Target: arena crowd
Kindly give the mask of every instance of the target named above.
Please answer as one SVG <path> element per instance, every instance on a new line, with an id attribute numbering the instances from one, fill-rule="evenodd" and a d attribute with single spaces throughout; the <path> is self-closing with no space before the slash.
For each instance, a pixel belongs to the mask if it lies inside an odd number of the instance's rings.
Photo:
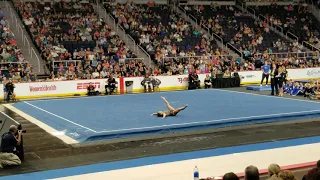
<path id="1" fill-rule="evenodd" d="M 1 82 L 4 78 L 11 78 L 16 82 L 25 82 L 36 81 L 37 77 L 37 74 L 32 72 L 32 65 L 28 63 L 28 62 L 23 55 L 20 50 L 16 40 L 13 33 L 9 27 L 8 22 L 3 11 L 0 8 L 0 35 L 1 33 L 0 40 L 0 78 Z"/>
<path id="2" fill-rule="evenodd" d="M 277 164 L 269 164 L 268 169 L 267 180 L 297 180 L 297 179 L 291 170 L 282 170 L 280 166 Z M 255 166 L 251 165 L 251 166 L 246 167 L 244 171 L 244 179 L 247 180 L 260 180 L 260 176 L 258 168 Z M 318 161 L 315 167 L 308 171 L 308 173 L 303 176 L 302 180 L 316 180 L 320 179 L 320 161 Z M 203 180 L 221 180 L 219 179 L 226 180 L 240 180 L 240 179 L 235 173 L 231 172 L 227 173 L 222 177 L 200 179 Z"/>
<path id="3" fill-rule="evenodd" d="M 105 78 L 111 75 L 115 77 L 130 77 L 150 75 L 169 75 L 188 74 L 194 71 L 198 74 L 211 72 L 218 73 L 260 70 L 265 61 L 292 68 L 319 67 L 319 53 L 300 55 L 304 52 L 297 42 L 287 42 L 281 37 L 267 42 L 265 41 L 275 34 L 269 33 L 268 26 L 261 22 L 251 21 L 247 14 L 236 11 L 233 6 L 185 6 L 184 9 L 198 18 L 201 24 L 210 27 L 211 31 L 220 35 L 226 40 L 238 47 L 247 58 L 242 58 L 218 47 L 216 41 L 198 27 L 193 26 L 177 14 L 167 5 L 160 5 L 150 2 L 145 5 L 137 5 L 132 3 L 122 4 L 112 4 L 106 5 L 106 9 L 126 31 L 130 35 L 153 57 L 155 65 L 149 68 L 143 60 L 138 58 L 119 37 L 111 27 L 98 17 L 90 3 L 62 2 L 31 2 L 19 1 L 14 4 L 29 33 L 51 72 L 51 77 L 45 81 L 52 81 Z M 32 72 L 32 67 L 20 53 L 12 33 L 8 27 L 3 12 L 1 18 L 1 31 L 6 32 L 2 39 L 1 54 L 2 72 L 8 78 L 12 78 L 17 82 L 37 81 L 37 75 Z M 300 13 L 304 15 L 309 11 L 299 8 L 296 13 Z M 266 15 L 269 20 L 276 19 L 277 14 L 271 17 Z M 276 56 L 271 52 L 282 52 L 281 56 Z M 306 30 L 307 35 L 318 34 Z M 290 10 L 290 5 L 285 7 Z"/>

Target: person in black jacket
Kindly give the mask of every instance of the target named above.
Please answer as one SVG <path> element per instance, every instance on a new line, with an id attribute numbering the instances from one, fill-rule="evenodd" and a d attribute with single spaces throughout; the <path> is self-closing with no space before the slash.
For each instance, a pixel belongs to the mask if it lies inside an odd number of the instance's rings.
<path id="1" fill-rule="evenodd" d="M 116 89 L 116 82 L 115 78 L 112 77 L 114 76 L 110 75 L 107 81 L 107 85 L 105 87 L 106 95 L 110 94 L 109 95 L 113 94 L 115 89 Z"/>
<path id="2" fill-rule="evenodd" d="M 200 81 L 198 76 L 195 71 L 193 73 L 189 74 L 189 86 L 188 88 L 189 90 L 194 89 L 200 89 Z"/>
<path id="3" fill-rule="evenodd" d="M 7 95 L 6 100 L 7 102 L 11 99 L 10 98 L 14 101 L 16 101 L 16 96 L 14 92 L 15 86 L 12 82 L 12 80 L 8 80 L 10 81 L 5 85 L 6 91 L 7 89 Z"/>
<path id="4" fill-rule="evenodd" d="M 92 83 L 91 82 L 87 88 L 87 94 L 88 96 L 92 96 L 96 95 L 95 87 L 94 87 Z"/>
<path id="5" fill-rule="evenodd" d="M 274 93 L 275 91 L 277 96 L 278 94 L 278 81 L 277 83 L 278 70 L 276 66 L 276 64 L 272 64 L 272 67 L 270 71 L 271 85 L 271 91 L 272 89 L 271 95 L 275 95 Z"/>

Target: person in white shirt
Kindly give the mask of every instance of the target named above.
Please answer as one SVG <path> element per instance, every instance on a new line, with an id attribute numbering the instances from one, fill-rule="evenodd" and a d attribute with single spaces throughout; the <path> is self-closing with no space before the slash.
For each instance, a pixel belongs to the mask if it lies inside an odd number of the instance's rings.
<path id="1" fill-rule="evenodd" d="M 103 78 L 106 78 L 108 75 L 108 71 L 107 73 L 106 68 L 103 68 L 103 72 L 102 70 L 100 73 Z"/>
<path id="2" fill-rule="evenodd" d="M 92 74 L 92 77 L 96 79 L 97 78 L 100 76 L 98 71 L 97 70 L 96 68 Z"/>

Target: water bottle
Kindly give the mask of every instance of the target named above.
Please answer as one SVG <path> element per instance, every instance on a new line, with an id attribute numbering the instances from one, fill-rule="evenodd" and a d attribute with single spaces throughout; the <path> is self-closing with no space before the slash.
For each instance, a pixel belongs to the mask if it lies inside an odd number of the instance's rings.
<path id="1" fill-rule="evenodd" d="M 194 171 L 194 180 L 199 180 L 199 168 L 198 170 L 197 166 L 195 166 Z"/>

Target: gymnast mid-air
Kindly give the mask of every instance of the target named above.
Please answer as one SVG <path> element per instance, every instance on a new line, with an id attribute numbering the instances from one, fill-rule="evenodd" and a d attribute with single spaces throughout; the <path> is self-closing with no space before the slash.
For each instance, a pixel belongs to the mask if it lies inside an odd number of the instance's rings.
<path id="1" fill-rule="evenodd" d="M 152 115 L 159 116 L 157 117 L 162 117 L 163 119 L 167 117 L 168 116 L 175 116 L 181 111 L 187 108 L 189 106 L 187 105 L 183 106 L 185 107 L 176 108 L 178 109 L 173 108 L 165 98 L 166 97 L 161 97 L 164 101 L 168 109 L 168 111 L 159 111 L 156 113 L 150 114 Z"/>

